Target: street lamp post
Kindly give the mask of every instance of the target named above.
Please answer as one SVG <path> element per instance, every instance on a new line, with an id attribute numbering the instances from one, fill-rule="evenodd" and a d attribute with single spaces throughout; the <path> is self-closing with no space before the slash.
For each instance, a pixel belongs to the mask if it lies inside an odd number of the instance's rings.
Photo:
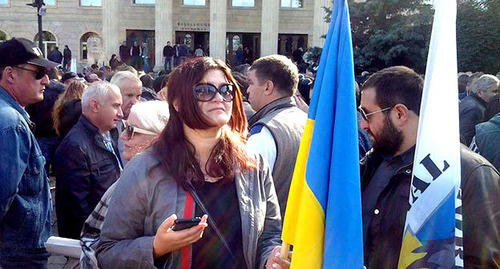
<path id="1" fill-rule="evenodd" d="M 42 44 L 43 38 L 42 19 L 42 11 L 43 13 L 42 7 L 46 4 L 42 1 L 44 0 L 34 0 L 33 3 L 28 4 L 26 5 L 31 6 L 37 8 L 38 28 L 38 45 L 41 51 L 44 51 L 43 47 L 42 49 L 43 43 Z"/>

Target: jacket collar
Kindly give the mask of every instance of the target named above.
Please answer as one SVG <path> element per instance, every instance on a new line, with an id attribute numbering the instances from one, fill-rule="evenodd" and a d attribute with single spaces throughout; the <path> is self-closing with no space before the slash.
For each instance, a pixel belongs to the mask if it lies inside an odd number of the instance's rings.
<path id="1" fill-rule="evenodd" d="M 79 122 L 85 129 L 90 135 L 95 136 L 93 135 L 98 135 L 102 137 L 100 133 L 99 128 L 94 125 L 82 114 L 79 119 Z"/>
<path id="2" fill-rule="evenodd" d="M 485 107 L 487 106 L 487 103 L 480 97 L 476 94 L 474 93 L 472 93 L 468 96 L 471 96 L 471 98 L 475 99 L 475 100 Z"/>
<path id="3" fill-rule="evenodd" d="M 363 169 L 362 170 L 361 178 L 362 182 L 362 189 L 364 189 L 371 179 L 379 166 L 383 162 L 385 158 L 391 158 L 390 162 L 398 161 L 402 164 L 398 170 L 396 171 L 395 175 L 402 172 L 406 174 L 411 174 L 413 164 L 416 145 L 415 145 L 409 149 L 405 152 L 397 156 L 393 157 L 387 157 L 378 152 L 372 148 L 360 161 L 360 164 Z"/>
<path id="4" fill-rule="evenodd" d="M 268 114 L 274 111 L 285 108 L 291 107 L 295 107 L 297 105 L 296 104 L 292 97 L 288 96 L 273 101 L 269 103 L 262 108 L 253 115 L 249 120 L 249 125 L 251 126 L 259 120 L 263 118 Z"/>
<path id="5" fill-rule="evenodd" d="M 34 123 L 30 120 L 29 115 L 21 105 L 15 101 L 15 100 L 4 88 L 0 86 L 0 99 L 2 99 L 10 105 L 20 113 L 26 121 L 30 127 L 30 128 L 34 128 Z"/>

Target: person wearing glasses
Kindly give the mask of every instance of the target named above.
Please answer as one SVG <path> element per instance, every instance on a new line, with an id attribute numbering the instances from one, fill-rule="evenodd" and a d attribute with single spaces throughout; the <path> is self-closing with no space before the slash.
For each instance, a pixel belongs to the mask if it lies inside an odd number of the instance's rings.
<path id="1" fill-rule="evenodd" d="M 405 221 L 410 204 L 409 199 L 414 163 L 414 159 L 424 81 L 414 70 L 403 66 L 394 66 L 376 72 L 362 85 L 361 100 L 359 110 L 362 116 L 361 128 L 367 130 L 373 143 L 373 150 L 369 151 L 361 161 L 361 187 L 364 248 L 364 260 L 366 268 L 397 268 L 403 239 Z M 462 145 L 460 151 L 462 202 L 461 209 L 463 225 L 463 254 L 464 268 L 498 268 L 500 261 L 500 174 L 487 160 Z M 421 262 L 432 267 L 436 260 L 445 258 L 438 253 L 447 244 L 431 238 L 427 243 L 432 245 L 435 253 L 428 252 Z M 440 171 L 442 164 L 436 164 L 434 172 Z M 428 183 L 421 181 L 423 186 Z"/>
<path id="2" fill-rule="evenodd" d="M 42 52 L 31 41 L 21 38 L 14 38 L 0 44 L 0 216 L 0 268 L 46 268 L 48 255 L 43 244 L 50 237 L 51 228 L 52 208 L 47 175 L 44 168 L 45 160 L 33 132 L 34 125 L 24 108 L 27 106 L 43 100 L 45 87 L 49 84 L 47 69 L 55 67 L 57 63 L 51 62 L 43 58 Z"/>
<path id="3" fill-rule="evenodd" d="M 122 97 L 117 86 L 106 82 L 94 82 L 83 92 L 81 104 L 82 108 L 82 113 L 76 125 L 74 125 L 62 141 L 55 154 L 56 190 L 56 210 L 58 218 L 58 236 L 75 239 L 79 239 L 83 224 L 105 192 L 118 178 L 122 169 L 122 164 L 118 154 L 117 144 L 118 134 L 115 129 L 117 122 L 122 121 L 123 115 L 121 108 Z"/>
<path id="4" fill-rule="evenodd" d="M 130 114 L 123 126 L 124 126 L 121 136 L 125 144 L 125 148 L 123 153 L 123 157 L 126 161 L 130 161 L 133 157 L 147 148 L 156 140 L 168 121 L 169 115 L 168 104 L 163 101 L 149 101 L 136 104 L 131 109 Z M 80 268 L 99 268 L 95 258 L 95 247 L 99 239 L 103 221 L 105 219 L 111 197 L 116 185 L 116 181 L 104 194 L 94 210 L 89 216 L 85 222 L 82 230 L 80 239 L 82 247 L 83 254 L 80 258 Z"/>
<path id="5" fill-rule="evenodd" d="M 167 101 L 169 105 L 170 117 L 165 128 L 151 148 L 133 158 L 123 172 L 114 192 L 102 227 L 100 240 L 97 247 L 97 258 L 101 268 L 261 268 L 288 268 L 288 261 L 274 256 L 279 251 L 281 228 L 281 221 L 278 202 L 269 168 L 261 156 L 244 150 L 247 126 L 242 103 L 242 95 L 229 69 L 222 61 L 207 57 L 199 57 L 185 62 L 171 73 L 168 83 Z"/>

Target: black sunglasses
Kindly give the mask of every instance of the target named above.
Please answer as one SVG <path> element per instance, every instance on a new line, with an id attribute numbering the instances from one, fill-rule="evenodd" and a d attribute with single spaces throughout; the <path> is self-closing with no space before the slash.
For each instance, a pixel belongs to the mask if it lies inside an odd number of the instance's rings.
<path id="1" fill-rule="evenodd" d="M 47 70 L 44 68 L 43 68 L 36 70 L 29 69 L 18 66 L 13 66 L 13 67 L 24 70 L 29 71 L 35 74 L 35 79 L 38 80 L 42 79 L 47 73 Z"/>
<path id="2" fill-rule="evenodd" d="M 194 85 L 193 89 L 193 93 L 196 99 L 201 102 L 206 102 L 210 101 L 214 99 L 218 92 L 222 97 L 225 102 L 229 102 L 233 100 L 234 92 L 234 85 L 228 84 L 223 85 L 218 88 L 212 84 L 204 83 Z"/>

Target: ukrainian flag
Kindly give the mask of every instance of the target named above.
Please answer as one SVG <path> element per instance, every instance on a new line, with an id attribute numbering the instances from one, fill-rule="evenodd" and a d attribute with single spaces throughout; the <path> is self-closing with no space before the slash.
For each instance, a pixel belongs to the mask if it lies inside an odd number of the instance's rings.
<path id="1" fill-rule="evenodd" d="M 347 0 L 337 0 L 334 4 L 331 22 L 323 50 L 315 84 L 308 119 L 301 142 L 285 214 L 282 238 L 284 242 L 293 245 L 292 268 L 363 268 L 363 247 L 358 142 L 352 43 Z"/>

